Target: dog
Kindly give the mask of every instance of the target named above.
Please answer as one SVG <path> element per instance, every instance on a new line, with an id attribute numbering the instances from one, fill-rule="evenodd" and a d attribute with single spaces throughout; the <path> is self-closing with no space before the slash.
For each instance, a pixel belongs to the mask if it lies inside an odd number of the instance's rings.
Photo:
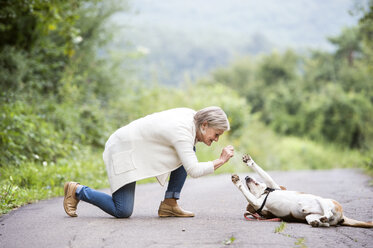
<path id="1" fill-rule="evenodd" d="M 284 187 L 280 186 L 259 166 L 255 162 L 249 155 L 244 155 L 242 160 L 263 179 L 265 183 L 257 182 L 254 178 L 246 177 L 245 179 L 248 190 L 245 188 L 238 175 L 232 175 L 232 181 L 237 188 L 241 191 L 249 203 L 247 209 L 251 213 L 255 212 L 265 219 L 277 217 L 284 221 L 297 222 L 305 222 L 314 227 L 326 227 L 339 225 L 370 228 L 373 227 L 373 222 L 364 222 L 351 219 L 344 216 L 341 204 L 334 200 L 330 199 L 326 199 L 319 196 L 293 191 L 287 191 Z"/>

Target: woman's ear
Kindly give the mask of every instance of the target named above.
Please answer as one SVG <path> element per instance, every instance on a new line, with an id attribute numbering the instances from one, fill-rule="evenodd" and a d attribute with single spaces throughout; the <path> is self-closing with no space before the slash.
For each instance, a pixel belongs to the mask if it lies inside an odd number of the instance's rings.
<path id="1" fill-rule="evenodd" d="M 203 136 L 206 132 L 207 127 L 208 129 L 208 125 L 207 121 L 205 121 L 201 124 L 200 129 L 202 135 L 203 133 Z"/>
<path id="2" fill-rule="evenodd" d="M 201 127 L 205 129 L 208 128 L 208 123 L 209 122 L 205 121 L 201 124 Z"/>

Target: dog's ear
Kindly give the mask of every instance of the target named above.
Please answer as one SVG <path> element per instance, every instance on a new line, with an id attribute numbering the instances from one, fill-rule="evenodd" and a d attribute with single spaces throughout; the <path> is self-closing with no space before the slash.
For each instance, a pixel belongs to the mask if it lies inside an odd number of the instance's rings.
<path id="1" fill-rule="evenodd" d="M 281 190 L 287 190 L 284 186 L 280 186 Z"/>
<path id="2" fill-rule="evenodd" d="M 251 206 L 250 202 L 247 206 L 246 211 L 251 212 L 249 213 L 254 213 L 257 211 L 252 207 L 254 206 Z"/>

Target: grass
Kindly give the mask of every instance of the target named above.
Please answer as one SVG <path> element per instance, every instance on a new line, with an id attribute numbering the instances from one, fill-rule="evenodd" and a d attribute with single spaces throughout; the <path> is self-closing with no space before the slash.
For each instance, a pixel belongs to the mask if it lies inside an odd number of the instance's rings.
<path id="1" fill-rule="evenodd" d="M 307 247 L 305 243 L 306 241 L 307 240 L 303 237 L 298 238 L 293 235 L 284 233 L 284 231 L 286 227 L 286 222 L 281 222 L 279 226 L 275 227 L 275 229 L 274 233 L 276 233 L 284 236 L 287 237 L 296 239 L 294 243 L 295 246 L 293 247 L 301 248 L 305 248 Z"/>
<path id="2" fill-rule="evenodd" d="M 286 223 L 285 222 L 281 222 L 279 226 L 276 227 L 274 232 L 277 233 L 283 232 L 286 227 Z"/>
<path id="3" fill-rule="evenodd" d="M 223 241 L 224 246 L 225 245 L 229 245 L 233 244 L 233 242 L 237 239 L 233 236 L 231 236 L 231 237 Z"/>
<path id="4" fill-rule="evenodd" d="M 26 163 L 21 166 L 6 166 L 0 167 L 1 178 L 0 187 L 0 192 L 1 212 L 3 214 L 16 207 L 39 200 L 63 195 L 63 186 L 66 181 L 77 181 L 83 184 L 89 185 L 95 188 L 103 188 L 108 186 L 106 175 L 105 166 L 100 161 L 99 154 L 89 151 L 83 151 L 80 158 L 62 159 L 55 163 Z"/>
<path id="5" fill-rule="evenodd" d="M 105 165 L 102 160 L 102 151 L 94 151 L 86 150 L 81 153 L 80 158 L 62 159 L 54 163 L 26 163 L 21 166 L 6 166 L 0 167 L 0 215 L 4 214 L 17 207 L 40 200 L 63 195 L 63 186 L 66 181 L 75 181 L 80 183 L 97 189 L 108 188 L 109 184 L 107 178 Z M 156 178 L 150 178 L 139 181 L 139 184 L 152 182 L 156 182 Z"/>
<path id="6" fill-rule="evenodd" d="M 307 246 L 305 244 L 305 238 L 298 238 L 294 244 L 295 244 L 295 247 L 303 248 L 307 248 Z"/>

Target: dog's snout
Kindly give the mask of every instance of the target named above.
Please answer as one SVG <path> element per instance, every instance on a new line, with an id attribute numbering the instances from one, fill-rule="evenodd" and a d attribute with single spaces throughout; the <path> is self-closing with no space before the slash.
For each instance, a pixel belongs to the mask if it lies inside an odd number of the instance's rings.
<path id="1" fill-rule="evenodd" d="M 250 181 L 252 179 L 248 176 L 246 176 L 245 179 L 246 181 Z"/>

